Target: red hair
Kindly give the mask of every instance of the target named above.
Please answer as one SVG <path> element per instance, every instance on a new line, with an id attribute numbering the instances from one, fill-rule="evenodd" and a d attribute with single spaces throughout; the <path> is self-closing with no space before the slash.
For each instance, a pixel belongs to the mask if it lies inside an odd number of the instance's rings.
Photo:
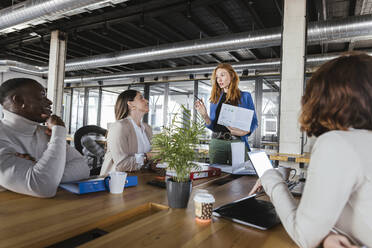
<path id="1" fill-rule="evenodd" d="M 226 102 L 230 102 L 233 105 L 237 105 L 240 101 L 240 91 L 238 87 L 240 81 L 238 75 L 235 71 L 230 64 L 228 64 L 220 63 L 214 70 L 211 78 L 212 86 L 212 90 L 210 99 L 209 99 L 211 103 L 217 104 L 218 102 L 223 89 L 220 88 L 217 82 L 216 73 L 218 69 L 224 69 L 229 73 L 231 80 L 226 97 Z"/>

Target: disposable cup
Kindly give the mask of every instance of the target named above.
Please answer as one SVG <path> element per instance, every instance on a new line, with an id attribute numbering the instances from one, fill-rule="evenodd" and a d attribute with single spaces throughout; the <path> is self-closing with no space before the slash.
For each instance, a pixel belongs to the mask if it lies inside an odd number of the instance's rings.
<path id="1" fill-rule="evenodd" d="M 194 198 L 195 213 L 196 219 L 197 221 L 202 222 L 211 222 L 212 215 L 213 209 L 213 203 L 215 202 L 215 198 L 211 194 L 207 193 L 197 193 Z"/>

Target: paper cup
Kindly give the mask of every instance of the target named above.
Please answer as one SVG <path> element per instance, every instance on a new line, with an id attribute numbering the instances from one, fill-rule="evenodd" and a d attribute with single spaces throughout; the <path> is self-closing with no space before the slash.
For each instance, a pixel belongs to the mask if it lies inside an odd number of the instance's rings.
<path id="1" fill-rule="evenodd" d="M 197 193 L 194 198 L 195 213 L 196 219 L 197 221 L 202 222 L 210 222 L 212 217 L 213 208 L 213 204 L 215 201 L 214 196 L 208 193 Z"/>

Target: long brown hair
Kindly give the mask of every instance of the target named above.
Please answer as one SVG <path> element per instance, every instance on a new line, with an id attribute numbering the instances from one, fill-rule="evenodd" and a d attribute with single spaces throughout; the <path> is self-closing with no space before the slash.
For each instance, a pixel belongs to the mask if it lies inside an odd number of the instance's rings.
<path id="1" fill-rule="evenodd" d="M 120 120 L 125 118 L 128 116 L 129 112 L 128 100 L 129 101 L 133 101 L 136 96 L 138 92 L 139 91 L 133 90 L 127 90 L 123 92 L 118 96 L 115 106 L 115 116 L 116 120 Z"/>
<path id="2" fill-rule="evenodd" d="M 214 70 L 211 78 L 212 88 L 211 96 L 209 100 L 214 104 L 218 103 L 220 96 L 223 91 L 219 86 L 217 82 L 217 80 L 216 73 L 218 69 L 224 69 L 229 73 L 231 80 L 226 97 L 226 102 L 230 102 L 230 104 L 234 105 L 238 105 L 239 102 L 240 104 L 240 91 L 238 87 L 240 81 L 238 75 L 235 71 L 230 64 L 228 64 L 220 63 Z"/>
<path id="3" fill-rule="evenodd" d="M 302 112 L 299 119 L 302 131 L 306 131 L 309 137 L 313 135 L 318 136 L 330 130 L 346 130 L 351 127 L 354 128 L 372 130 L 372 57 L 366 54 L 358 52 L 351 52 L 330 61 L 324 64 L 316 71 L 307 84 L 305 92 L 302 98 Z"/>

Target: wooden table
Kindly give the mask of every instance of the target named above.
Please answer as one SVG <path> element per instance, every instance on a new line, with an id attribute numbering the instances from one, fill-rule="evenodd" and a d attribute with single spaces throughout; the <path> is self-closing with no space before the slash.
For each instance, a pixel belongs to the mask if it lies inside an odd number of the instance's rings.
<path id="1" fill-rule="evenodd" d="M 281 225 L 267 231 L 262 231 L 214 217 L 212 223 L 208 225 L 195 223 L 193 203 L 190 199 L 188 209 L 167 209 L 166 190 L 145 184 L 155 176 L 148 173 L 143 173 L 139 175 L 139 186 L 125 189 L 123 194 L 115 195 L 105 192 L 101 192 L 84 195 L 76 195 L 60 189 L 55 198 L 49 199 L 41 199 L 18 194 L 7 191 L 0 193 L 0 247 L 44 247 L 96 228 L 109 232 L 107 234 L 82 245 L 81 247 L 204 247 L 284 247 L 288 248 L 297 247 L 291 240 Z M 192 198 L 197 188 L 206 188 L 216 197 L 215 207 L 246 196 L 257 178 L 245 176 L 231 181 L 222 185 L 218 185 L 219 179 L 195 181 Z"/>

